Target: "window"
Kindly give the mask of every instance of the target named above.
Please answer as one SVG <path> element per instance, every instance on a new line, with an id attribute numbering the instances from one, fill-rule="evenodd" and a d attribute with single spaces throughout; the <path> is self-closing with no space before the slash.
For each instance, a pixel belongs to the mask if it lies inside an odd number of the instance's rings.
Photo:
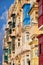
<path id="1" fill-rule="evenodd" d="M 39 54 L 41 54 L 41 44 L 39 44 Z"/>
<path id="2" fill-rule="evenodd" d="M 16 38 L 12 37 L 12 51 L 16 50 L 15 49 L 15 39 Z"/>
<path id="3" fill-rule="evenodd" d="M 29 57 L 29 55 L 25 55 L 28 57 Z"/>
<path id="4" fill-rule="evenodd" d="M 15 22 L 13 22 L 12 25 L 13 29 L 15 26 Z"/>
<path id="5" fill-rule="evenodd" d="M 11 54 L 11 49 L 9 49 L 9 54 Z"/>
<path id="6" fill-rule="evenodd" d="M 8 49 L 5 49 L 4 52 L 4 61 L 7 61 L 8 59 Z"/>
<path id="7" fill-rule="evenodd" d="M 9 34 L 13 33 L 12 32 L 11 28 L 10 30 L 9 28 Z"/>
<path id="8" fill-rule="evenodd" d="M 20 41 L 20 39 L 17 40 Z"/>
<path id="9" fill-rule="evenodd" d="M 8 56 L 5 55 L 4 57 L 4 61 L 7 61 L 8 60 Z"/>
<path id="10" fill-rule="evenodd" d="M 24 25 L 29 25 L 30 24 L 30 20 L 29 22 L 30 19 L 30 17 L 31 16 L 27 15 L 30 9 L 30 4 L 24 4 L 22 8 L 23 8 L 23 25 L 26 26 Z"/>
<path id="11" fill-rule="evenodd" d="M 28 41 L 29 39 L 29 32 L 26 32 L 26 37 Z"/>
<path id="12" fill-rule="evenodd" d="M 4 49 L 4 53 L 8 53 L 8 49 Z"/>
<path id="13" fill-rule="evenodd" d="M 12 47 L 13 52 L 15 49 L 15 44 L 13 42 Z"/>
<path id="14" fill-rule="evenodd" d="M 36 14 L 38 14 L 38 11 L 36 11 Z"/>
<path id="15" fill-rule="evenodd" d="M 26 38 L 28 42 L 29 39 L 29 34 L 26 34 Z"/>
<path id="16" fill-rule="evenodd" d="M 29 40 L 29 35 L 27 35 L 27 40 Z"/>

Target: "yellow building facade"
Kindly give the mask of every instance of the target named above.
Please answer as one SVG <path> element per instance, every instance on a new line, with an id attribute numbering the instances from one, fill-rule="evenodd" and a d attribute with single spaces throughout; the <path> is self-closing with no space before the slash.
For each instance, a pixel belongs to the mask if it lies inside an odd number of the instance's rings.
<path id="1" fill-rule="evenodd" d="M 33 0 L 16 0 L 13 2 L 15 3 L 11 5 L 8 11 L 7 20 L 6 28 L 5 29 L 5 33 L 3 41 L 3 52 L 4 50 L 3 57 L 3 61 L 2 65 L 38 65 L 38 42 L 37 35 L 40 35 L 38 34 L 43 33 L 42 31 L 39 31 L 38 26 L 38 21 L 37 23 L 38 19 L 38 2 L 37 4 L 36 0 L 31 1 Z M 30 15 L 30 22 L 29 26 L 27 26 L 23 27 L 23 9 L 22 8 L 24 4 L 31 4 L 30 8 L 31 8 L 29 12 L 30 13 L 26 13 Z"/>
<path id="2" fill-rule="evenodd" d="M 31 64 L 29 65 L 39 65 L 39 51 L 38 40 L 37 36 L 42 33 L 43 33 L 42 31 L 39 31 L 38 26 L 38 3 L 36 2 L 34 2 L 29 12 L 30 18 L 30 26 L 31 24 L 30 33 L 30 37 L 32 40 L 31 44 L 30 42 L 31 51 L 30 56 L 31 54 L 31 61 L 30 59 L 31 63 L 30 61 Z"/>
<path id="3" fill-rule="evenodd" d="M 31 32 L 30 33 L 31 33 L 31 36 L 30 37 L 32 38 L 32 42 L 30 43 L 30 47 L 31 47 L 31 65 L 38 65 L 38 39 L 37 39 L 37 36 L 39 33 L 38 32 L 40 31 L 38 30 L 38 22 L 37 22 L 38 21 L 38 3 L 37 2 L 34 2 L 30 10 L 29 14 L 30 14 L 30 24 L 31 24 Z M 32 32 L 32 33 L 31 33 Z"/>

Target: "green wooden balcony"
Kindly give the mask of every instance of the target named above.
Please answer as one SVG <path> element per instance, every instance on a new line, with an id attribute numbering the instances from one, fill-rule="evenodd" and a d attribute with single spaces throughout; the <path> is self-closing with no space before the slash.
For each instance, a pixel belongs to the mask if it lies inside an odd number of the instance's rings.
<path id="1" fill-rule="evenodd" d="M 8 56 L 5 55 L 4 57 L 4 61 L 8 61 Z"/>

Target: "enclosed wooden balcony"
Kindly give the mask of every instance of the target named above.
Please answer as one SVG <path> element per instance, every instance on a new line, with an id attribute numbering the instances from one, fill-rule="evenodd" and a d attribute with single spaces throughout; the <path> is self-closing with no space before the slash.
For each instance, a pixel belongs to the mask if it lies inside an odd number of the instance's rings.
<path id="1" fill-rule="evenodd" d="M 43 30 L 43 15 L 39 17 L 38 20 L 38 24 L 39 30 Z"/>

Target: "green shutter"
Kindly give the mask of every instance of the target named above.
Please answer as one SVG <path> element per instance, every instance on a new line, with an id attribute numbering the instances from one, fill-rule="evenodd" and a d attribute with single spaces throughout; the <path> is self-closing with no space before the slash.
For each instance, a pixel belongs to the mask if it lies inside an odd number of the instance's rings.
<path id="1" fill-rule="evenodd" d="M 9 54 L 11 54 L 11 49 L 9 49 Z"/>
<path id="2" fill-rule="evenodd" d="M 4 49 L 4 54 L 7 53 L 8 53 L 8 49 Z"/>
<path id="3" fill-rule="evenodd" d="M 11 42 L 8 42 L 9 50 L 8 51 L 10 55 L 11 53 Z"/>
<path id="4" fill-rule="evenodd" d="M 8 61 L 8 56 L 4 55 L 4 61 Z"/>
<path id="5" fill-rule="evenodd" d="M 8 59 L 8 49 L 4 49 L 4 61 L 7 61 Z M 7 54 L 7 55 L 6 56 L 6 54 Z"/>

